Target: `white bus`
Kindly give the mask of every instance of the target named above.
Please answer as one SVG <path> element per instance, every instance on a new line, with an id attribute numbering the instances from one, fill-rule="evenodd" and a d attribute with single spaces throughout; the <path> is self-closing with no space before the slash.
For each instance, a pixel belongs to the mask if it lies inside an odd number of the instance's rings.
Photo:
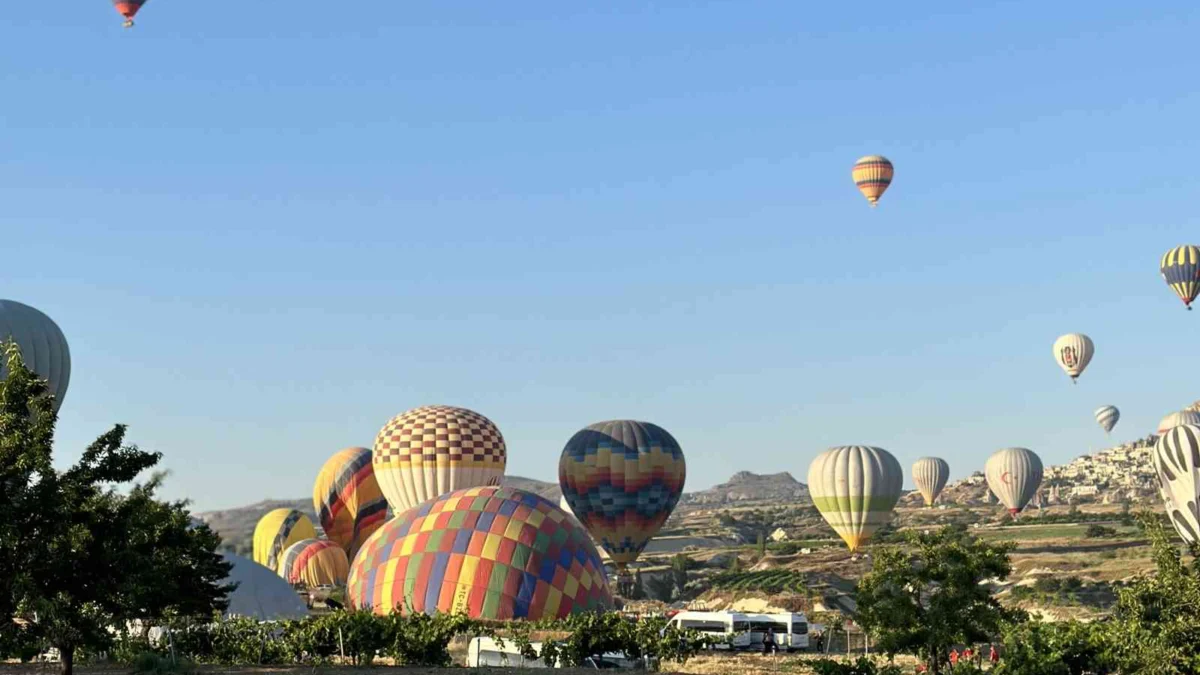
<path id="1" fill-rule="evenodd" d="M 543 659 L 529 659 L 522 656 L 513 639 L 503 640 L 503 647 L 495 639 L 483 637 L 474 637 L 468 646 L 467 668 L 490 667 L 512 667 L 529 669 L 538 668 L 551 668 Z M 623 654 L 609 653 L 598 659 L 590 656 L 583 665 L 583 669 L 628 669 L 645 670 L 648 664 L 640 660 L 627 659 Z M 535 653 L 540 653 L 541 643 L 534 642 L 530 645 Z M 560 662 L 555 668 L 563 668 Z"/>
<path id="2" fill-rule="evenodd" d="M 713 646 L 718 649 L 749 650 L 761 649 L 765 635 L 770 631 L 774 633 L 774 640 L 778 648 L 788 651 L 809 649 L 808 620 L 804 613 L 762 614 L 730 612 L 712 612 L 686 611 L 676 614 L 670 622 L 680 629 L 692 629 L 716 638 L 724 637 Z"/>

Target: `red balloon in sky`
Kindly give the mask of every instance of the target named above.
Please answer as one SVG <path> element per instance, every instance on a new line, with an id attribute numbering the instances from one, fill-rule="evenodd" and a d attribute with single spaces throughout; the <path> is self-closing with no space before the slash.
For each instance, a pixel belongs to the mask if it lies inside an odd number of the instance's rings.
<path id="1" fill-rule="evenodd" d="M 147 0 L 113 0 L 113 4 L 115 8 L 126 20 L 124 24 L 126 28 L 133 26 L 133 18 L 138 12 Z"/>

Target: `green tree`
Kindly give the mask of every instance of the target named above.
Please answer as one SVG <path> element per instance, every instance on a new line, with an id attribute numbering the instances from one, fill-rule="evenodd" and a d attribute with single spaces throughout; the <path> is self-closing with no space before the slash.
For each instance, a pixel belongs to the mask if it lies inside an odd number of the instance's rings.
<path id="1" fill-rule="evenodd" d="M 1075 622 L 1049 623 L 1033 620 L 1005 625 L 1003 638 L 1004 656 L 995 671 L 997 675 L 1105 675 L 1112 672 L 1113 664 L 1108 648 L 1107 637 L 1099 624 L 1086 624 Z"/>
<path id="2" fill-rule="evenodd" d="M 1121 672 L 1166 675 L 1200 672 L 1200 584 L 1200 560 L 1196 557 L 1197 549 L 1192 547 L 1189 561 L 1185 561 L 1174 542 L 1174 532 L 1168 532 L 1161 519 L 1150 513 L 1139 513 L 1137 520 L 1151 544 L 1156 569 L 1154 574 L 1140 577 L 1118 593 L 1118 599 L 1110 626 L 1110 645 Z"/>
<path id="3" fill-rule="evenodd" d="M 692 565 L 692 561 L 690 557 L 685 554 L 681 553 L 676 555 L 672 559 L 672 574 L 675 592 L 676 596 L 680 597 L 684 594 L 688 580 L 688 571 Z"/>
<path id="4" fill-rule="evenodd" d="M 872 634 L 879 649 L 887 654 L 910 653 L 927 662 L 933 675 L 937 675 L 948 658 L 949 649 L 955 644 L 982 642 L 997 634 L 1003 621 L 1017 618 L 1020 614 L 1003 608 L 983 582 L 990 579 L 1005 580 L 1012 571 L 1008 554 L 1014 546 L 1010 543 L 990 544 L 968 534 L 963 527 L 946 526 L 934 532 L 908 532 L 906 537 L 910 550 L 894 547 L 881 548 L 875 554 L 872 570 L 859 582 L 856 595 L 859 623 Z"/>
<path id="5" fill-rule="evenodd" d="M 189 531 L 187 514 L 181 505 L 162 505 L 152 498 L 159 479 L 134 487 L 128 495 L 117 493 L 116 486 L 129 483 L 158 462 L 160 455 L 124 445 L 125 426 L 117 425 L 87 448 L 76 465 L 60 472 L 51 463 L 55 416 L 45 383 L 25 367 L 18 348 L 10 342 L 5 345 L 8 375 L 0 385 L 0 495 L 0 603 L 0 616 L 17 616 L 27 621 L 28 634 L 60 651 L 63 673 L 70 675 L 78 649 L 103 649 L 112 642 L 111 628 L 124 627 L 130 619 L 158 619 L 172 610 L 191 615 L 218 610 L 225 590 L 208 588 L 214 577 L 223 578 L 229 571 L 215 554 L 216 537 L 205 528 Z M 0 631 L 12 631 L 12 622 L 0 620 Z M 189 571 L 200 579 L 184 580 Z"/>

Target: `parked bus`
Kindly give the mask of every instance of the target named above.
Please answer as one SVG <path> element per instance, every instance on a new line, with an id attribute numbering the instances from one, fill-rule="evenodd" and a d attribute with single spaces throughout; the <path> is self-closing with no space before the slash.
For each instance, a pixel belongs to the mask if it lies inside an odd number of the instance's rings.
<path id="1" fill-rule="evenodd" d="M 776 647 L 787 651 L 804 650 L 809 648 L 808 622 L 805 613 L 764 614 L 729 612 L 685 611 L 674 615 L 670 622 L 680 629 L 692 629 L 710 636 L 719 641 L 714 644 L 715 649 L 736 650 L 759 650 L 768 631 L 773 631 Z"/>

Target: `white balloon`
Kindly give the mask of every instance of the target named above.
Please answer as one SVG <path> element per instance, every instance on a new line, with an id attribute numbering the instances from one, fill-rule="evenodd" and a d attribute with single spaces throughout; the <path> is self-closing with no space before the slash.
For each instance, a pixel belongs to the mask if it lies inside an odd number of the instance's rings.
<path id="1" fill-rule="evenodd" d="M 1008 448 L 997 451 L 989 458 L 985 467 L 986 479 L 990 489 L 1008 509 L 1013 518 L 1027 505 L 1039 488 L 1043 477 L 1043 466 L 1039 457 L 1027 448 Z"/>

